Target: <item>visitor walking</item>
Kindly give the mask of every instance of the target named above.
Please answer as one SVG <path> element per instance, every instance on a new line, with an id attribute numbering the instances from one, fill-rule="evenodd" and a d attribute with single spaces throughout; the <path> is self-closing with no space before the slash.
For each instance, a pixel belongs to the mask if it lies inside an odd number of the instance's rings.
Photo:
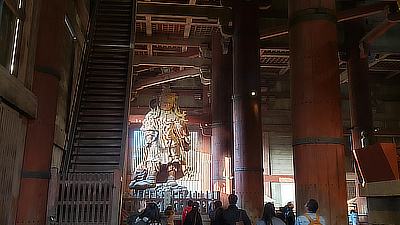
<path id="1" fill-rule="evenodd" d="M 236 225 L 241 223 L 245 225 L 251 225 L 251 222 L 245 210 L 241 209 L 240 209 L 236 206 L 238 198 L 235 194 L 232 194 L 228 196 L 229 205 L 227 209 L 223 211 L 222 215 L 223 221 L 225 225 Z"/>
<path id="2" fill-rule="evenodd" d="M 258 221 L 256 225 L 285 225 L 285 224 L 282 220 L 277 217 L 276 218 L 275 208 L 273 204 L 271 203 L 267 203 L 264 205 L 264 209 L 262 219 Z"/>
<path id="3" fill-rule="evenodd" d="M 202 225 L 202 220 L 201 215 L 199 209 L 199 204 L 196 202 L 194 202 L 191 210 L 187 215 L 184 221 L 183 225 Z"/>
<path id="4" fill-rule="evenodd" d="M 187 207 L 183 210 L 182 215 L 182 224 L 184 224 L 185 217 L 186 217 L 188 213 L 192 210 L 193 202 L 192 200 L 188 200 Z"/>
<path id="5" fill-rule="evenodd" d="M 307 225 L 311 224 L 320 225 L 326 225 L 325 219 L 321 216 L 317 215 L 316 213 L 318 209 L 318 203 L 315 199 L 311 199 L 306 203 L 305 207 L 307 212 L 305 214 L 298 216 L 295 222 L 295 225 Z"/>

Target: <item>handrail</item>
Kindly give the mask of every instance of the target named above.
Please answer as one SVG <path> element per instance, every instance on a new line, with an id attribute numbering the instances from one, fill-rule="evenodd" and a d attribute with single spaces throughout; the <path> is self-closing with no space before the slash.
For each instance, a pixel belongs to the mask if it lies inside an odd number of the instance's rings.
<path id="1" fill-rule="evenodd" d="M 80 65 L 77 81 L 75 88 L 74 96 L 72 100 L 72 104 L 67 127 L 67 137 L 64 143 L 64 154 L 62 163 L 61 168 L 61 172 L 63 175 L 67 175 L 69 168 L 71 158 L 72 154 L 72 149 L 74 141 L 75 132 L 79 114 L 81 98 L 83 91 L 83 87 L 85 76 L 87 71 L 89 56 L 92 47 L 95 24 L 96 23 L 99 6 L 99 0 L 94 0 L 91 7 L 90 16 L 88 23 L 88 27 Z"/>
<path id="2" fill-rule="evenodd" d="M 133 64 L 134 52 L 135 40 L 136 26 L 137 4 L 137 0 L 132 0 L 131 30 L 130 43 L 129 57 L 128 66 L 125 97 L 125 104 L 123 125 L 121 145 L 120 164 L 119 168 L 124 171 L 126 152 L 127 143 L 128 137 L 128 131 L 130 107 L 130 103 L 132 90 Z M 127 168 L 130 169 L 132 168 Z"/>

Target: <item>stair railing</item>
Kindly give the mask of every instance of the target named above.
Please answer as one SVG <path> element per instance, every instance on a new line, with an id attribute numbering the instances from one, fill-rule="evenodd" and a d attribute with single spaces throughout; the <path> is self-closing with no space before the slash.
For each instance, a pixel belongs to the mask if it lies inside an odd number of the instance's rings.
<path id="1" fill-rule="evenodd" d="M 79 116 L 80 107 L 81 99 L 83 91 L 84 83 L 87 71 L 89 58 L 93 43 L 93 39 L 95 26 L 99 9 L 99 0 L 91 0 L 91 6 L 90 15 L 87 27 L 87 32 L 84 45 L 76 86 L 75 87 L 74 96 L 72 99 L 72 103 L 71 110 L 69 114 L 69 118 L 67 126 L 67 135 L 66 139 L 64 143 L 64 153 L 61 168 L 61 172 L 63 175 L 67 175 L 69 170 L 70 162 L 71 161 L 76 129 Z"/>

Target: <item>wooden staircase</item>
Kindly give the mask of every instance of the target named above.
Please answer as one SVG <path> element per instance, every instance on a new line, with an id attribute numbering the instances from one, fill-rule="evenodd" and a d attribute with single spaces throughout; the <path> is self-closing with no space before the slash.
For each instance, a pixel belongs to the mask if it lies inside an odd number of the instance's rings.
<path id="1" fill-rule="evenodd" d="M 124 164 L 129 105 L 131 86 L 131 64 L 133 49 L 130 49 L 133 33 L 133 0 L 100 0 L 96 9 L 95 19 L 85 65 L 81 80 L 80 90 L 76 100 L 75 114 L 67 151 L 68 155 L 64 159 L 64 173 L 113 173 L 115 169 L 121 170 Z"/>
<path id="2" fill-rule="evenodd" d="M 49 188 L 47 216 L 50 220 L 52 225 L 69 224 L 119 224 L 121 212 L 121 178 L 124 171 L 125 153 L 127 139 L 132 70 L 133 47 L 135 8 L 136 0 L 95 0 L 91 2 L 92 7 L 87 37 L 79 76 L 75 90 L 68 134 L 61 172 L 52 171 Z"/>

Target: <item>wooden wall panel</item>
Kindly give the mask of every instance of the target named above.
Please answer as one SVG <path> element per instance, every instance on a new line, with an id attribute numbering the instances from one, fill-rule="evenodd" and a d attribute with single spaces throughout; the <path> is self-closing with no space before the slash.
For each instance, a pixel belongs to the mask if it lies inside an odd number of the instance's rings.
<path id="1" fill-rule="evenodd" d="M 0 224 L 15 224 L 16 214 L 17 210 L 20 181 L 25 141 L 27 123 L 27 119 L 23 117 L 17 112 L 3 103 L 0 103 L 0 178 L 1 182 L 0 189 Z"/>

